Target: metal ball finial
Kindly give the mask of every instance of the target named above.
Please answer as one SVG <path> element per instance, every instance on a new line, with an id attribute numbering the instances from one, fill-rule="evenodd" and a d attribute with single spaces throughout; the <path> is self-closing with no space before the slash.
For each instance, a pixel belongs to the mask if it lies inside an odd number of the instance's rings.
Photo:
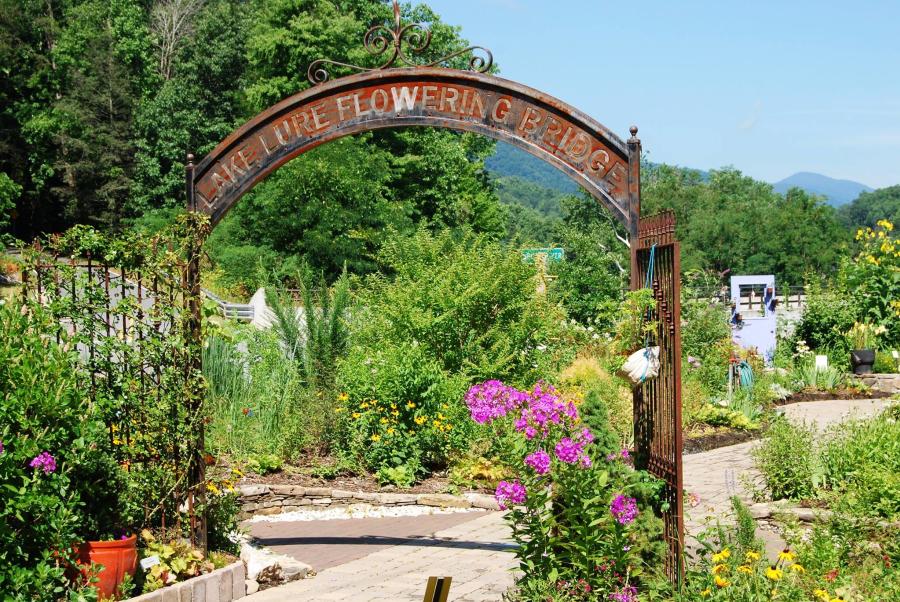
<path id="1" fill-rule="evenodd" d="M 638 132 L 638 128 L 636 125 L 632 125 L 629 130 L 632 136 L 636 136 Z"/>

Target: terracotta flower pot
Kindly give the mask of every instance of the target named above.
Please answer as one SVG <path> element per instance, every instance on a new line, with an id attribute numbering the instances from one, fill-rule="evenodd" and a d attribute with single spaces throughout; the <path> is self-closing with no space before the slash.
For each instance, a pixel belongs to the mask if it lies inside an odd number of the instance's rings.
<path id="1" fill-rule="evenodd" d="M 876 357 L 875 351 L 871 349 L 864 349 L 862 350 L 855 350 L 851 351 L 851 364 L 855 375 L 872 374 L 872 367 L 875 361 Z"/>
<path id="2" fill-rule="evenodd" d="M 78 560 L 81 565 L 85 565 L 81 572 L 87 579 L 90 575 L 90 567 L 92 563 L 104 566 L 97 576 L 98 582 L 94 584 L 103 598 L 112 598 L 117 594 L 117 589 L 122 582 L 126 574 L 134 576 L 137 566 L 136 534 L 126 539 L 107 541 L 91 541 L 83 543 L 78 546 Z"/>

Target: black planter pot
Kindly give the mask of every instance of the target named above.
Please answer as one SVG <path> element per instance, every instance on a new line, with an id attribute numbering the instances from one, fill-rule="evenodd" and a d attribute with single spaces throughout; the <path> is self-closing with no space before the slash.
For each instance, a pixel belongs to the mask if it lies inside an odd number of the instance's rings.
<path id="1" fill-rule="evenodd" d="M 871 349 L 864 349 L 851 351 L 851 366 L 852 364 L 854 374 L 860 375 L 865 374 L 871 374 L 876 355 L 875 351 Z"/>

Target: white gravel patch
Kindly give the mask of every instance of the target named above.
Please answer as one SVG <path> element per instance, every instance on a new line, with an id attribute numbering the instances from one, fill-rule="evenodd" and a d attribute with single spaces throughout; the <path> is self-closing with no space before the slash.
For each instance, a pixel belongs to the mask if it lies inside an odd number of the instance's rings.
<path id="1" fill-rule="evenodd" d="M 269 516 L 257 515 L 246 521 L 250 523 L 263 522 L 294 522 L 328 520 L 340 520 L 368 518 L 403 517 L 474 512 L 482 512 L 483 510 L 475 508 L 442 508 L 420 505 L 388 506 L 375 506 L 368 504 L 353 504 L 343 508 L 331 508 L 316 510 L 300 510 Z"/>

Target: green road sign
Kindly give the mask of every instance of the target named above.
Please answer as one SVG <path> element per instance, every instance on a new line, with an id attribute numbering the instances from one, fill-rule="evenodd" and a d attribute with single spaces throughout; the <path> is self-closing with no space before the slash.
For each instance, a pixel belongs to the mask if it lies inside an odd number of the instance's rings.
<path id="1" fill-rule="evenodd" d="M 562 261 L 565 257 L 564 250 L 561 248 L 536 248 L 532 249 L 522 249 L 523 260 L 532 261 L 541 256 L 546 257 L 546 261 Z"/>

